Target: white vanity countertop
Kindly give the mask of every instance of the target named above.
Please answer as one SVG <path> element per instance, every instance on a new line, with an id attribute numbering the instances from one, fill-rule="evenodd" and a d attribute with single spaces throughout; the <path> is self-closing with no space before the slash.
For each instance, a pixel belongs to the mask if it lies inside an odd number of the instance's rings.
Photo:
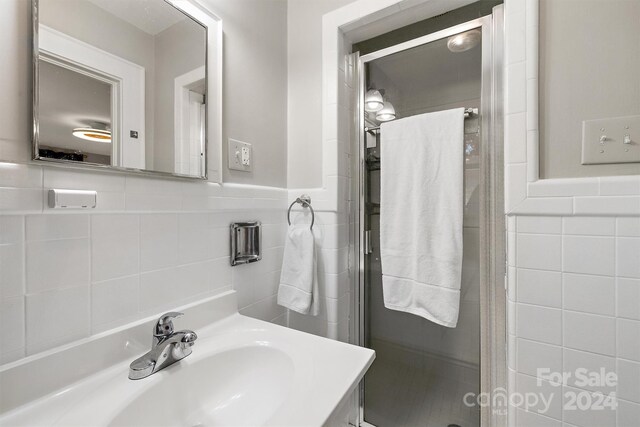
<path id="1" fill-rule="evenodd" d="M 86 377 L 68 386 L 0 415 L 0 426 L 66 425 L 121 425 L 125 424 L 174 425 L 177 421 L 186 426 L 245 425 L 322 426 L 355 388 L 373 361 L 375 353 L 371 350 L 297 331 L 234 313 L 196 330 L 198 338 L 190 356 L 144 379 L 133 381 L 128 379 L 129 360 L 121 362 Z M 167 413 L 149 418 L 149 400 Z M 188 314 L 182 324 L 188 325 Z"/>

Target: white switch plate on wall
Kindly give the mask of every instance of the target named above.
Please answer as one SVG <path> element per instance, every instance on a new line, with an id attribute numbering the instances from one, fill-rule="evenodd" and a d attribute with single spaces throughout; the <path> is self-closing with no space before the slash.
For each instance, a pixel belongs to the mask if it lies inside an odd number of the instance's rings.
<path id="1" fill-rule="evenodd" d="M 252 155 L 252 149 L 251 144 L 231 139 L 228 140 L 228 163 L 229 169 L 250 172 L 252 171 L 253 160 Z"/>
<path id="2" fill-rule="evenodd" d="M 599 164 L 640 162 L 640 116 L 621 117 L 583 121 L 582 153 L 582 164 Z"/>

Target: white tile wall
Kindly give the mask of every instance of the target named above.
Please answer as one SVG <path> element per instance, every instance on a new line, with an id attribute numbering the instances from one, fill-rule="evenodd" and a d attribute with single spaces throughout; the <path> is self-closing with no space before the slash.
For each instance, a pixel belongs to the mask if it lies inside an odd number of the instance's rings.
<path id="1" fill-rule="evenodd" d="M 566 310 L 564 313 L 563 324 L 563 344 L 567 347 L 612 356 L 616 354 L 615 346 L 616 328 L 615 318 L 607 316 L 603 316 L 586 313 L 580 313 Z"/>
<path id="2" fill-rule="evenodd" d="M 132 214 L 104 214 L 91 216 L 91 260 L 92 282 L 98 282 L 121 277 L 138 273 L 140 269 L 140 249 L 139 245 L 140 237 L 140 216 Z"/>
<path id="3" fill-rule="evenodd" d="M 563 255 L 564 271 L 570 272 L 613 276 L 615 263 L 614 262 L 615 253 L 614 246 L 614 238 L 610 237 L 574 236 L 563 236 Z"/>
<path id="4" fill-rule="evenodd" d="M 621 358 L 633 360 L 633 361 L 640 362 L 640 336 L 640 322 L 632 320 L 622 319 L 617 319 L 617 336 L 616 340 L 617 344 L 617 353 Z"/>
<path id="5" fill-rule="evenodd" d="M 0 320 L 5 327 L 0 339 L 0 364 L 9 362 L 152 315 L 184 303 L 204 298 L 233 287 L 240 293 L 240 311 L 245 314 L 287 325 L 286 311 L 275 302 L 284 242 L 287 190 L 267 187 L 215 184 L 199 181 L 157 179 L 137 176 L 26 165 L 0 163 Z M 229 263 L 229 222 L 258 219 L 263 222 L 263 261 L 233 268 Z M 89 189 L 98 191 L 98 207 L 90 212 L 53 210 L 46 208 L 46 189 L 52 188 Z M 341 240 L 327 232 L 329 246 L 338 246 Z M 22 195 L 37 194 L 33 199 Z"/>
<path id="6" fill-rule="evenodd" d="M 618 376 L 619 374 L 618 394 L 619 398 L 625 400 L 636 403 L 640 403 L 640 363 L 619 358 L 617 362 Z"/>
<path id="7" fill-rule="evenodd" d="M 540 407 L 528 408 L 512 404 L 510 418 L 519 426 L 632 426 L 637 424 L 640 414 L 640 281 L 638 273 L 640 250 L 637 239 L 639 221 L 637 217 L 572 217 L 519 216 L 509 219 L 509 308 L 508 312 L 510 392 L 532 392 L 552 394 L 555 402 L 547 412 L 539 413 Z M 595 401 L 616 392 L 618 410 L 572 410 L 556 406 L 570 392 L 582 394 L 582 399 Z M 577 369 L 585 369 L 589 372 L 609 372 L 618 375 L 617 385 L 580 383 L 576 375 Z M 547 368 L 552 372 L 569 372 L 573 375 L 556 388 L 543 380 L 541 387 L 536 384 L 536 377 L 541 376 L 540 368 Z"/>
<path id="8" fill-rule="evenodd" d="M 90 332 L 90 302 L 88 286 L 80 286 L 76 287 L 68 287 L 37 293 L 28 294 L 25 296 L 26 302 L 26 350 L 28 356 L 67 342 L 88 336 Z"/>
<path id="9" fill-rule="evenodd" d="M 26 287 L 27 293 L 34 293 L 61 288 L 81 286 L 88 286 L 90 273 L 90 262 L 89 239 L 85 238 L 75 239 L 50 240 L 26 242 L 25 260 L 26 268 Z"/>
<path id="10" fill-rule="evenodd" d="M 0 364 L 25 356 L 25 306 L 24 297 L 19 297 L 6 298 L 0 300 L 0 320 L 3 326 L 0 336 Z"/>
<path id="11" fill-rule="evenodd" d="M 568 273 L 563 273 L 563 308 L 569 310 L 611 316 L 615 316 L 615 277 L 587 275 L 580 275 Z"/>
<path id="12" fill-rule="evenodd" d="M 616 257 L 616 273 L 618 276 L 625 277 L 640 278 L 640 263 L 638 254 L 640 254 L 640 238 L 623 238 L 621 237 L 617 239 L 615 251 L 622 256 Z"/>
<path id="13" fill-rule="evenodd" d="M 586 235 L 611 236 L 615 234 L 615 226 L 616 222 L 615 218 L 609 217 L 610 218 L 600 217 L 568 217 L 563 219 L 564 231 L 565 234 L 576 235 Z"/>
<path id="14" fill-rule="evenodd" d="M 552 234 L 562 234 L 562 218 L 558 217 L 528 216 L 521 216 L 517 218 L 517 232 L 522 233 Z"/>
<path id="15" fill-rule="evenodd" d="M 593 353 L 565 348 L 563 351 L 563 371 L 568 372 L 575 372 L 579 369 L 585 369 L 591 372 L 596 372 L 604 368 L 606 372 L 615 372 L 616 368 L 616 358 Z M 604 384 L 579 384 L 581 378 L 574 376 L 567 379 L 567 385 L 575 387 L 581 387 L 590 391 L 599 391 L 603 393 L 611 393 L 616 391 L 615 386 L 611 386 Z"/>
<path id="16" fill-rule="evenodd" d="M 562 257 L 562 240 L 560 236 L 554 235 L 530 234 L 518 234 L 516 245 L 516 258 L 518 267 L 534 269 L 558 271 L 561 269 Z"/>
<path id="17" fill-rule="evenodd" d="M 517 343 L 516 360 L 518 372 L 532 376 L 538 377 L 538 367 L 547 367 L 554 372 L 558 372 L 562 370 L 563 356 L 562 351 L 562 347 L 543 343 L 523 338 L 517 338 Z"/>
<path id="18" fill-rule="evenodd" d="M 562 310 L 520 303 L 517 305 L 516 324 L 516 335 L 523 338 L 558 345 L 562 344 Z"/>
<path id="19" fill-rule="evenodd" d="M 513 297 L 518 301 L 522 303 L 540 305 L 555 308 L 562 308 L 562 300 L 561 273 L 557 272 L 549 271 L 525 269 L 517 269 L 517 275 L 514 271 L 514 279 L 517 277 L 518 288 L 513 290 L 518 293 Z"/>
<path id="20" fill-rule="evenodd" d="M 138 298 L 133 296 L 139 295 L 140 291 L 140 278 L 138 274 L 114 279 L 92 283 L 91 288 L 91 322 L 92 330 L 96 332 L 100 332 L 127 321 L 135 319 L 138 312 Z"/>
<path id="21" fill-rule="evenodd" d="M 618 278 L 617 281 L 616 295 L 617 303 L 617 313 L 619 317 L 632 319 L 636 320 L 640 320 L 640 279 Z"/>
<path id="22" fill-rule="evenodd" d="M 636 237 L 640 237 L 640 217 L 624 217 L 622 218 L 618 218 L 616 223 L 617 225 L 616 236 Z"/>
<path id="23" fill-rule="evenodd" d="M 506 0 L 505 5 L 505 70 L 506 82 L 505 105 L 505 198 L 508 217 L 508 274 L 509 392 L 518 391 L 518 375 L 535 375 L 531 368 L 546 367 L 558 372 L 558 359 L 562 361 L 563 370 L 571 370 L 580 365 L 589 369 L 600 367 L 618 374 L 619 381 L 614 391 L 618 394 L 618 410 L 564 410 L 560 413 L 537 414 L 516 405 L 510 405 L 509 424 L 521 427 L 540 426 L 636 426 L 640 417 L 636 386 L 640 381 L 635 354 L 640 341 L 637 324 L 640 319 L 640 245 L 636 240 L 640 237 L 640 178 L 636 176 L 546 180 L 539 180 L 538 149 L 538 82 L 539 0 Z M 580 387 L 574 382 L 568 382 L 553 395 L 561 400 L 565 392 L 585 393 L 582 399 L 591 400 L 599 398 L 588 385 Z M 561 312 L 561 323 L 544 318 L 555 310 Z M 526 32 L 524 50 L 522 44 L 522 30 Z M 558 221 L 562 215 L 561 231 L 557 231 Z M 543 216 L 554 215 L 556 220 Z"/>
<path id="24" fill-rule="evenodd" d="M 323 103 L 326 113 L 323 118 L 323 160 L 324 188 L 319 198 L 311 192 L 312 199 L 330 199 L 313 202 L 316 213 L 316 224 L 314 228 L 318 250 L 319 291 L 321 296 L 320 313 L 317 317 L 302 316 L 292 311 L 289 315 L 289 327 L 343 341 L 349 341 L 351 295 L 354 282 L 349 262 L 350 252 L 349 240 L 350 224 L 355 212 L 350 209 L 352 197 L 351 187 L 353 183 L 350 177 L 354 175 L 350 168 L 352 142 L 356 141 L 352 119 L 355 115 L 353 102 L 356 85 L 354 67 L 346 53 L 350 51 L 350 46 L 341 34 L 331 28 L 330 20 L 334 25 L 341 17 L 325 15 L 323 39 Z M 297 211 L 292 214 L 293 221 L 309 223 L 308 214 Z M 290 190 L 290 198 L 299 196 L 298 190 Z"/>

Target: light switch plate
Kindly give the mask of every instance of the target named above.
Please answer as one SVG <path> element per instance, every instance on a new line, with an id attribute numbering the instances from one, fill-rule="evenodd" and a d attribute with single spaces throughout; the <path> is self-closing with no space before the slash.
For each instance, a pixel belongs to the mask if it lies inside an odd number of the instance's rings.
<path id="1" fill-rule="evenodd" d="M 594 164 L 627 163 L 640 162 L 640 116 L 621 117 L 591 120 L 583 122 L 582 146 L 582 165 Z"/>
<path id="2" fill-rule="evenodd" d="M 229 139 L 228 144 L 228 165 L 229 169 L 250 172 L 252 171 L 253 162 L 252 153 L 252 148 L 251 144 L 239 141 L 233 139 Z"/>

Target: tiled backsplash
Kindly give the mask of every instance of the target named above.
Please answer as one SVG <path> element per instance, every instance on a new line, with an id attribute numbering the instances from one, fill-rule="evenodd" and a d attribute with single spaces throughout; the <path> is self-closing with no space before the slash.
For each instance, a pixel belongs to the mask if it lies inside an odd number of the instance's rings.
<path id="1" fill-rule="evenodd" d="M 0 338 L 0 363 L 5 363 L 108 330 L 132 321 L 233 288 L 237 291 L 241 313 L 286 325 L 286 311 L 275 302 L 286 229 L 286 190 L 266 187 L 214 184 L 201 181 L 156 179 L 148 177 L 45 167 L 33 165 L 0 164 L 0 320 L 4 326 Z M 259 219 L 263 224 L 263 258 L 261 262 L 231 268 L 229 262 L 229 222 Z M 54 210 L 46 208 L 46 191 L 50 188 L 89 189 L 98 191 L 98 207 L 94 210 Z"/>
<path id="2" fill-rule="evenodd" d="M 553 394 L 553 400 L 547 412 L 540 406 L 512 408 L 512 425 L 525 426 L 634 426 L 640 418 L 640 217 L 569 217 L 520 216 L 509 218 L 509 280 L 508 284 L 509 308 L 509 392 Z M 566 397 L 572 393 L 588 392 L 593 402 L 610 393 L 617 393 L 618 410 L 573 410 Z M 605 387 L 576 383 L 576 371 L 579 367 L 598 374 L 600 369 L 617 374 L 617 385 Z M 548 368 L 550 372 L 568 372 L 573 375 L 562 386 L 543 379 L 540 387 L 536 383 L 539 368 Z"/>

